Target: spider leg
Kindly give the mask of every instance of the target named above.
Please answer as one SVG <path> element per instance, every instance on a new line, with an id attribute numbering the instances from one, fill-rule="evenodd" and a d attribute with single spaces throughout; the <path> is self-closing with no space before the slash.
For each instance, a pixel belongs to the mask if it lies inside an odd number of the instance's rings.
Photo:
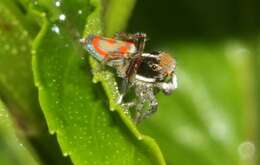
<path id="1" fill-rule="evenodd" d="M 120 95 L 117 100 L 118 105 L 119 104 L 122 104 L 123 100 L 123 98 L 127 92 L 128 88 L 128 84 L 129 86 L 128 81 L 126 78 L 122 78 L 122 79 L 119 90 L 120 94 Z"/>
<path id="2" fill-rule="evenodd" d="M 146 39 L 147 41 L 146 36 L 146 34 L 144 33 L 136 33 L 134 34 L 137 41 L 135 42 L 137 46 L 137 53 L 141 56 L 144 50 Z"/>
<path id="3" fill-rule="evenodd" d="M 172 76 L 172 80 L 169 82 L 162 82 L 158 83 L 155 85 L 158 89 L 162 90 L 164 94 L 168 95 L 172 93 L 172 91 L 176 89 L 178 85 L 177 84 L 177 77 L 174 73 Z"/>
<path id="4" fill-rule="evenodd" d="M 144 33 L 138 33 L 130 34 L 122 32 L 120 32 L 116 33 L 113 37 L 116 39 L 125 41 L 129 41 L 134 42 L 138 40 L 138 39 L 142 39 L 144 38 L 146 42 L 146 34 Z"/>
<path id="5" fill-rule="evenodd" d="M 138 103 L 136 103 L 136 111 L 133 119 L 135 124 L 137 124 L 141 122 L 142 120 L 142 113 L 143 107 L 144 107 L 142 102 L 138 101 Z"/>
<path id="6" fill-rule="evenodd" d="M 134 117 L 134 122 L 137 124 L 141 122 L 143 120 L 149 117 L 155 112 L 157 111 L 158 103 L 155 96 L 154 91 L 154 87 L 153 85 L 149 83 L 139 82 L 135 82 L 135 91 L 138 101 L 137 99 L 136 108 L 136 113 Z"/>
<path id="7" fill-rule="evenodd" d="M 115 33 L 113 37 L 114 38 L 119 40 L 130 41 L 132 39 L 130 35 L 131 34 L 128 34 L 124 32 L 117 32 L 119 33 Z"/>
<path id="8" fill-rule="evenodd" d="M 124 107 L 124 113 L 128 115 L 130 115 L 129 110 L 130 108 L 135 106 L 136 105 L 135 101 L 130 102 L 124 103 L 123 103 L 120 105 Z"/>
<path id="9" fill-rule="evenodd" d="M 141 98 L 145 100 L 142 101 L 142 110 L 137 114 L 137 118 L 135 120 L 136 123 L 140 123 L 143 120 L 150 117 L 151 115 L 157 111 L 158 103 L 153 93 L 151 93 L 147 94 L 151 96 Z M 148 109 L 144 109 L 144 105 L 146 101 L 148 105 Z"/>
<path id="10" fill-rule="evenodd" d="M 133 34 L 135 39 L 134 42 L 137 48 L 137 51 L 133 56 L 129 66 L 126 72 L 126 75 L 129 81 L 131 79 L 133 75 L 135 75 L 137 69 L 141 63 L 142 61 L 142 55 L 144 50 L 146 39 L 146 34 L 142 33 L 135 33 L 137 34 Z"/>
<path id="11" fill-rule="evenodd" d="M 155 97 L 154 96 L 150 98 L 150 103 L 149 110 L 144 112 L 142 115 L 142 120 L 148 118 L 154 113 L 157 111 L 158 103 Z"/>
<path id="12" fill-rule="evenodd" d="M 118 32 L 120 33 L 116 33 L 114 36 L 115 39 L 119 39 L 120 40 L 134 42 L 137 48 L 137 52 L 136 54 L 137 56 L 142 54 L 145 46 L 145 42 L 147 41 L 147 37 L 145 33 L 139 33 L 129 34 L 122 32 Z"/>
<path id="13" fill-rule="evenodd" d="M 128 89 L 128 84 L 129 86 L 128 81 L 126 78 L 123 78 L 121 83 L 121 87 L 120 92 L 121 94 L 125 95 Z"/>

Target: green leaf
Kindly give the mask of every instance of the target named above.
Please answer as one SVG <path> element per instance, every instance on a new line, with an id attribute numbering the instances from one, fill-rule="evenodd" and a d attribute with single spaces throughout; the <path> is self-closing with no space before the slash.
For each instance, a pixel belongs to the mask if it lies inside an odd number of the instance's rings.
<path id="1" fill-rule="evenodd" d="M 256 82 L 254 82 L 255 88 L 254 94 L 255 98 L 254 100 L 256 104 L 255 107 L 258 111 L 254 114 L 256 119 L 256 129 L 257 135 L 255 139 L 256 147 L 259 148 L 260 144 L 260 133 L 259 135 L 260 130 L 258 126 L 259 126 L 260 122 L 258 115 L 259 116 L 260 101 L 259 103 L 260 95 L 260 81 L 259 72 L 258 72 L 260 68 L 260 36 L 259 34 L 257 35 L 256 44 L 254 45 L 255 55 L 254 62 L 252 64 L 254 68 L 255 69 L 253 73 L 256 80 Z M 256 164 L 259 164 L 260 162 L 260 153 L 258 149 L 257 149 L 255 153 L 256 157 Z"/>
<path id="2" fill-rule="evenodd" d="M 104 30 L 106 35 L 111 36 L 114 34 L 114 33 L 123 31 L 126 27 L 128 20 L 131 14 L 135 4 L 135 0 L 109 0 L 106 5 L 104 11 L 105 11 L 104 16 L 105 28 Z"/>
<path id="3" fill-rule="evenodd" d="M 177 72 L 179 88 L 170 96 L 159 95 L 159 108 L 157 114 L 151 119 L 147 121 L 142 125 L 143 131 L 156 138 L 162 149 L 168 164 L 180 164 L 187 165 L 196 163 L 202 165 L 216 165 L 221 164 L 225 165 L 236 164 L 243 164 L 247 165 L 254 164 L 255 159 L 256 119 L 256 114 L 253 82 L 255 81 L 253 60 L 254 50 L 247 44 L 238 40 L 225 41 L 219 42 L 209 42 L 187 41 L 170 43 L 160 48 L 172 48 L 171 52 L 177 59 Z"/>
<path id="4" fill-rule="evenodd" d="M 43 4 L 44 7 L 39 2 L 40 8 L 46 9 L 41 11 L 41 13 L 44 23 L 41 31 L 37 37 L 33 45 L 34 49 L 33 66 L 36 84 L 39 89 L 40 101 L 50 129 L 52 133 L 56 133 L 65 156 L 69 154 L 74 164 L 164 164 L 164 160 L 156 143 L 149 137 L 140 134 L 135 126 L 127 116 L 123 113 L 123 109 L 115 104 L 115 99 L 118 94 L 114 78 L 110 72 L 101 70 L 100 66 L 94 59 L 90 59 L 92 68 L 89 66 L 88 60 L 80 58 L 85 52 L 79 43 L 80 34 L 83 33 L 84 24 L 86 23 L 84 35 L 92 33 L 98 34 L 102 33 L 102 17 L 101 13 L 102 9 L 101 1 L 97 0 L 89 1 L 78 1 L 61 1 L 61 6 L 56 7 L 55 11 L 51 10 L 53 7 L 45 7 L 53 4 Z M 92 79 L 92 71 L 94 75 L 94 82 L 101 81 L 105 91 L 103 92 L 101 84 L 93 84 Z M 111 110 L 116 110 L 115 112 L 109 111 L 109 104 Z M 108 98 L 104 95 L 106 91 Z M 42 11 L 47 11 L 44 15 Z"/>
<path id="5" fill-rule="evenodd" d="M 94 59 L 90 56 L 89 58 L 93 75 L 93 82 L 98 83 L 96 82 L 101 82 L 102 85 L 109 99 L 109 106 L 111 111 L 117 111 L 124 123 L 128 128 L 134 135 L 138 140 L 142 140 L 142 142 L 148 149 L 159 164 L 165 164 L 163 156 L 156 142 L 151 138 L 147 136 L 140 133 L 129 117 L 125 115 L 125 109 L 117 104 L 116 101 L 119 96 L 118 87 L 115 79 L 113 73 L 107 70 Z M 100 8 L 97 8 L 95 12 L 91 14 L 88 18 L 88 21 L 84 32 L 84 36 L 87 36 L 89 34 L 99 34 L 101 31 L 101 15 Z M 121 21 L 123 21 L 122 18 Z"/>
<path id="6" fill-rule="evenodd" d="M 40 111 L 35 111 L 35 113 L 31 113 L 32 109 L 38 108 L 37 105 L 37 92 L 34 86 L 32 77 L 32 73 L 30 64 L 31 58 L 30 50 L 31 40 L 27 30 L 20 24 L 21 20 L 19 20 L 22 14 L 15 6 L 11 4 L 7 5 L 3 2 L 1 2 L 0 11 L 0 32 L 1 36 L 0 41 L 2 47 L 0 50 L 0 82 L 1 90 L 0 92 L 2 96 L 7 103 L 7 105 L 14 104 L 14 108 L 19 109 L 23 112 L 15 112 L 24 114 L 20 114 L 26 116 L 28 122 L 31 122 L 36 124 L 38 123 L 33 121 L 36 121 Z M 33 127 L 37 127 L 37 125 L 32 125 L 32 130 L 36 131 L 37 129 Z M 12 10 L 16 11 L 16 13 L 11 13 Z"/>
<path id="7" fill-rule="evenodd" d="M 28 26 L 33 24 L 27 16 L 28 12 L 21 11 L 19 7 L 14 1 L 0 1 L 0 32 L 1 36 L 0 41 L 1 46 L 0 53 L 0 95 L 7 106 L 10 113 L 14 119 L 15 123 L 19 130 L 18 132 L 23 137 L 28 138 L 28 141 L 35 150 L 42 162 L 46 164 L 58 164 L 60 163 L 67 164 L 67 160 L 63 158 L 54 136 L 50 136 L 48 132 L 44 117 L 39 106 L 37 89 L 34 85 L 31 66 L 31 38 L 34 33 L 31 28 L 38 26 L 33 26 L 27 29 Z M 33 30 L 36 31 L 37 27 Z"/>
<path id="8" fill-rule="evenodd" d="M 22 141 L 16 137 L 16 132 L 14 128 L 10 117 L 4 105 L 0 99 L 0 164 L 7 165 L 23 165 L 25 164 L 30 165 L 34 165 L 38 164 L 35 159 L 37 157 L 32 157 L 32 149 L 30 153 L 24 146 L 25 141 Z M 28 146 L 28 144 L 25 145 Z"/>

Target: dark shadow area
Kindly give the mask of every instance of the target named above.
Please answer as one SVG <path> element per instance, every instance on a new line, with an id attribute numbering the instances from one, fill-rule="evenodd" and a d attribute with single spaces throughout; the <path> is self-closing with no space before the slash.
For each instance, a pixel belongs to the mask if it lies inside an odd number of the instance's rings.
<path id="1" fill-rule="evenodd" d="M 260 2 L 256 0 L 214 0 L 211 1 L 203 0 L 194 1 L 190 0 L 163 0 L 159 1 L 143 0 L 141 1 L 137 1 L 132 17 L 129 22 L 129 26 L 127 31 L 132 32 L 142 31 L 147 33 L 150 38 L 156 43 L 162 40 L 175 40 L 189 38 L 216 39 L 224 37 L 249 36 L 254 35 L 259 27 L 259 23 L 260 9 L 259 11 Z"/>

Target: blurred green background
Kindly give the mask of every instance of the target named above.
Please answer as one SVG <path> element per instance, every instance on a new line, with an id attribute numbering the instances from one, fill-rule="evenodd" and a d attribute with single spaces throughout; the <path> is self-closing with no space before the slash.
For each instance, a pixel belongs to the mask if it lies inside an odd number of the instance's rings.
<path id="1" fill-rule="evenodd" d="M 244 165 L 259 164 L 259 152 L 258 148 L 259 140 L 259 99 L 259 59 L 260 1 L 254 0 L 200 0 L 196 1 L 188 0 L 162 0 L 158 1 L 140 0 L 136 5 L 128 25 L 128 32 L 142 31 L 147 33 L 149 39 L 146 51 L 157 50 L 169 51 L 177 60 L 177 72 L 179 88 L 170 96 L 159 95 L 159 110 L 152 118 L 144 122 L 141 126 L 143 130 L 157 140 L 169 164 L 209 164 Z"/>
<path id="2" fill-rule="evenodd" d="M 136 140 L 118 114 L 109 111 L 107 98 L 100 85 L 93 85 L 92 80 L 92 74 L 83 69 L 91 69 L 78 55 L 84 54 L 79 45 L 77 37 L 82 36 L 86 20 L 94 20 L 88 24 L 91 33 L 101 33 L 100 20 L 108 22 L 103 30 L 108 35 L 127 24 L 125 31 L 130 33 L 139 32 L 146 32 L 149 40 L 144 51 L 159 50 L 169 52 L 177 61 L 178 89 L 170 96 L 166 96 L 161 93 L 157 96 L 159 103 L 159 111 L 136 127 L 143 133 L 155 139 L 159 146 L 167 164 L 172 165 L 255 165 L 260 164 L 259 149 L 260 142 L 259 115 L 260 80 L 259 76 L 260 62 L 260 1 L 254 0 L 200 0 L 196 1 L 188 0 L 140 0 L 135 2 L 135 8 L 131 11 L 134 0 L 106 0 L 102 1 L 94 0 L 90 1 L 84 0 L 64 0 L 57 1 L 45 0 L 0 0 L 0 57 L 0 164 L 6 165 L 29 164 L 92 164 L 86 162 L 95 158 L 99 163 L 106 159 L 116 162 L 124 161 L 130 164 L 149 164 L 149 161 L 156 164 L 145 145 Z M 45 28 L 46 34 L 41 34 L 41 39 L 37 38 L 36 42 L 40 45 L 37 53 L 44 56 L 39 56 L 39 66 L 35 67 L 39 81 L 34 84 L 31 63 L 31 48 L 41 27 Z M 89 115 L 93 115 L 85 109 L 91 107 L 98 113 L 102 113 L 94 123 L 87 125 Z M 99 21 L 99 14 L 90 15 L 99 7 L 111 13 L 102 15 Z M 49 98 L 54 104 L 45 100 L 39 103 L 38 98 L 38 90 Z M 39 87 L 39 82 L 47 84 L 48 90 L 43 91 Z M 61 138 L 57 141 L 56 136 L 50 135 L 48 131 L 60 133 Z M 67 14 L 66 21 L 60 21 L 58 16 L 62 13 Z M 47 18 L 47 26 L 39 17 L 43 12 Z M 107 141 L 98 136 L 103 131 L 108 134 Z M 54 99 L 60 99 L 60 89 L 65 98 L 61 104 Z M 88 144 L 88 142 L 96 136 L 97 145 Z M 99 156 L 100 146 L 107 142 L 106 147 Z M 67 79 L 57 78 L 63 72 L 67 73 Z M 72 154 L 65 151 L 72 151 L 76 157 L 63 157 Z M 127 152 L 114 149 L 119 148 L 126 148 Z M 32 5 L 38 12 L 31 12 Z M 117 153 L 115 157 L 107 157 L 107 152 L 113 156 Z M 127 20 L 128 11 L 132 16 Z M 55 108 L 58 113 L 52 113 Z M 71 101 L 77 105 L 70 105 Z M 115 147 L 108 144 L 115 143 Z M 85 159 L 87 161 L 77 163 Z M 88 158 L 82 157 L 86 154 Z M 100 126 L 99 122 L 105 125 Z"/>

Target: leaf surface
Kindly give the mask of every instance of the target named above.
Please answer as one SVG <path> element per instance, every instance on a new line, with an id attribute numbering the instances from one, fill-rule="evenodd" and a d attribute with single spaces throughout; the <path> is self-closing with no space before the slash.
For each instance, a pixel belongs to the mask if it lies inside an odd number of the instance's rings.
<path id="1" fill-rule="evenodd" d="M 35 6 L 44 20 L 42 29 L 34 42 L 34 53 L 33 62 L 35 81 L 39 90 L 40 101 L 51 132 L 56 133 L 65 156 L 69 154 L 74 164 L 164 164 L 164 160 L 156 143 L 150 138 L 139 133 L 137 129 L 128 117 L 123 113 L 123 109 L 114 103 L 118 94 L 116 85 L 113 76 L 110 72 L 101 70 L 100 65 L 90 58 L 91 68 L 87 59 L 81 58 L 85 52 L 79 43 L 79 40 L 84 29 L 84 36 L 91 33 L 98 34 L 102 34 L 102 6 L 100 0 L 86 1 L 77 0 L 75 1 L 61 1 L 61 6 L 54 3 L 43 2 L 39 1 L 39 7 Z M 93 75 L 94 73 L 94 82 L 101 81 L 105 91 L 102 88 L 101 84 L 93 84 Z M 117 110 L 113 112 L 109 110 Z"/>

